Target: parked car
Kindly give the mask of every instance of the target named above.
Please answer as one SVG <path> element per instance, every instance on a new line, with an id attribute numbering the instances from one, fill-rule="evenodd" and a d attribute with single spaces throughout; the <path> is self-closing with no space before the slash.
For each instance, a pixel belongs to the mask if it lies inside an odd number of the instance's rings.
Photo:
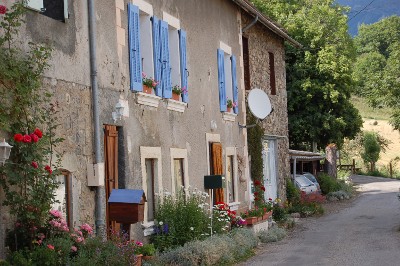
<path id="1" fill-rule="evenodd" d="M 321 191 L 320 186 L 315 176 L 312 174 L 308 172 L 304 172 L 303 175 L 316 185 L 319 193 L 321 193 Z"/>
<path id="2" fill-rule="evenodd" d="M 307 194 L 309 194 L 317 192 L 318 190 L 317 186 L 312 182 L 305 176 L 296 174 L 295 179 L 295 183 L 296 187 Z"/>

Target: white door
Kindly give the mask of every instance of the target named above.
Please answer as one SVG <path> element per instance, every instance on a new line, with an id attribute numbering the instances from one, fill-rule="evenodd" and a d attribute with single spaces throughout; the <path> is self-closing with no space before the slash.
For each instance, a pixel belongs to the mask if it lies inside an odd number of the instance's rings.
<path id="1" fill-rule="evenodd" d="M 274 201 L 277 197 L 277 169 L 276 164 L 277 166 L 276 159 L 276 140 L 263 140 L 263 149 L 262 153 L 263 157 L 263 174 L 265 191 L 264 198 L 267 202 L 270 198 Z"/>

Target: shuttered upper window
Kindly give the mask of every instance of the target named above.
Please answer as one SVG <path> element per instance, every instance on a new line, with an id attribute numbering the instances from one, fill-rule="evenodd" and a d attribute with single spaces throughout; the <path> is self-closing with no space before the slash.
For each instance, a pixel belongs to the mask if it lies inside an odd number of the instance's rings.
<path id="1" fill-rule="evenodd" d="M 232 101 L 233 105 L 233 112 L 237 114 L 238 112 L 238 90 L 236 74 L 236 58 L 233 54 L 232 56 L 230 47 L 226 45 L 221 42 L 221 48 L 217 49 L 218 76 L 219 91 L 220 107 L 220 112 L 226 112 L 228 107 L 228 100 Z"/>
<path id="2" fill-rule="evenodd" d="M 26 5 L 27 8 L 37 11 L 43 14 L 44 15 L 59 21 L 65 22 L 65 20 L 69 17 L 68 8 L 68 0 L 27 0 Z"/>

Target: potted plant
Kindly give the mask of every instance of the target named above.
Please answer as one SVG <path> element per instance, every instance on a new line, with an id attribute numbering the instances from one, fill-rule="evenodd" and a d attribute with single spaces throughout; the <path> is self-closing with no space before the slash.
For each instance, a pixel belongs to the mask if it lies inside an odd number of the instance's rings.
<path id="1" fill-rule="evenodd" d="M 143 260 L 151 260 L 154 256 L 156 252 L 156 250 L 154 244 L 143 244 L 142 246 L 138 246 L 135 250 L 136 255 L 137 254 L 141 254 Z"/>
<path id="2" fill-rule="evenodd" d="M 172 99 L 178 101 L 180 100 L 180 96 L 182 93 L 186 93 L 186 91 L 187 91 L 185 87 L 181 87 L 177 85 L 175 85 L 174 87 L 173 85 L 172 92 Z"/>
<path id="3" fill-rule="evenodd" d="M 147 76 L 144 72 L 142 72 L 142 76 L 143 92 L 147 93 L 148 94 L 152 94 L 153 89 L 157 86 L 158 82 L 152 78 Z"/>
<path id="4" fill-rule="evenodd" d="M 232 101 L 231 99 L 227 98 L 227 112 L 231 112 L 232 108 L 237 106 L 237 103 Z"/>

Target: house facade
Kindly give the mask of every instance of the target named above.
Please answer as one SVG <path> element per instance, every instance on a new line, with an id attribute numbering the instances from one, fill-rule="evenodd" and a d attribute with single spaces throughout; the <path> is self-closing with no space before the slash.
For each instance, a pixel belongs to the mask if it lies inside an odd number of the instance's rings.
<path id="1" fill-rule="evenodd" d="M 251 191 L 247 139 L 247 129 L 237 126 L 246 122 L 246 93 L 253 88 L 263 89 L 270 98 L 274 111 L 262 124 L 265 131 L 265 175 L 275 174 L 276 197 L 284 197 L 284 179 L 290 172 L 289 168 L 284 51 L 284 40 L 297 45 L 284 31 L 262 15 L 246 1 L 216 0 L 170 0 L 127 0 L 96 1 L 93 14 L 96 27 L 89 27 L 90 9 L 85 1 L 63 1 L 64 5 L 51 5 L 44 1 L 45 12 L 39 13 L 40 6 L 28 12 L 20 32 L 24 46 L 30 41 L 40 43 L 49 42 L 54 49 L 49 68 L 43 78 L 43 89 L 54 93 L 54 103 L 59 112 L 59 124 L 57 135 L 66 139 L 58 149 L 62 156 L 62 175 L 58 177 L 61 184 L 57 194 L 60 205 L 54 206 L 63 212 L 71 227 L 86 223 L 100 225 L 103 219 L 106 230 L 118 226 L 107 218 L 107 201 L 112 189 L 143 189 L 147 199 L 144 222 L 132 226 L 131 233 L 135 239 L 141 239 L 152 233 L 155 201 L 158 193 L 166 192 L 174 193 L 183 188 L 204 190 L 204 175 L 225 174 L 226 188 L 214 194 L 217 201 L 226 201 L 234 211 L 249 208 Z M 0 206 L 0 239 L 4 239 L 5 229 L 11 227 L 12 222 L 4 206 Z M 157 86 L 148 94 L 143 91 L 142 80 L 144 75 L 157 81 Z M 98 88 L 98 107 L 93 105 L 93 77 Z M 172 99 L 174 86 L 184 89 L 177 100 Z M 116 107 L 123 107 L 122 117 L 116 116 Z M 96 50 L 90 53 L 90 41 L 95 42 Z M 96 143 L 100 143 L 100 154 L 96 155 Z M 228 109 L 228 99 L 234 103 L 232 110 Z M 4 254 L 4 243 L 0 243 L 0 254 Z M 96 173 L 104 168 L 104 175 Z M 91 39 L 91 30 L 95 39 Z M 94 62 L 97 68 L 93 71 Z"/>

